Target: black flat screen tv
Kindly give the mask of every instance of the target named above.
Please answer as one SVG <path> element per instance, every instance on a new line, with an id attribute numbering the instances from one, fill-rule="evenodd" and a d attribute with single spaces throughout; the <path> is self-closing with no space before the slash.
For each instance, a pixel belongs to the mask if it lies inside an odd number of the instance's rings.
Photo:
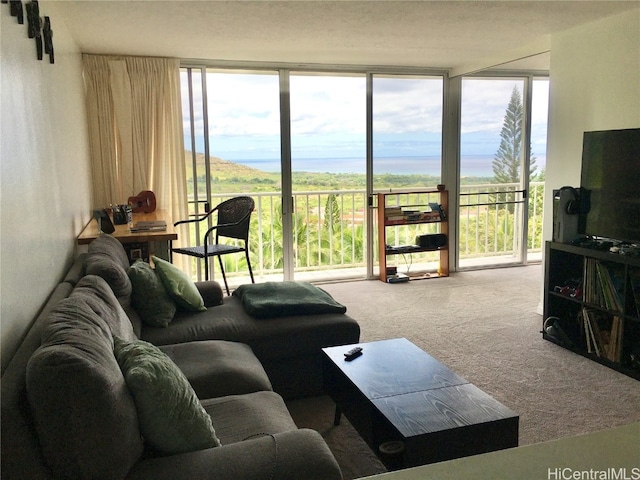
<path id="1" fill-rule="evenodd" d="M 606 238 L 625 242 L 640 243 L 640 128 L 632 129 L 585 132 L 583 138 L 582 168 L 581 177 L 581 212 L 579 226 L 579 233 L 589 236 Z"/>

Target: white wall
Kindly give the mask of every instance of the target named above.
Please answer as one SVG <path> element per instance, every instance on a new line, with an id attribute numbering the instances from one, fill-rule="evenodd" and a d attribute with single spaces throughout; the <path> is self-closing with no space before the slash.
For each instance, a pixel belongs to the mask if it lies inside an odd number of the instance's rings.
<path id="1" fill-rule="evenodd" d="M 544 240 L 551 240 L 553 235 L 553 190 L 566 185 L 580 186 L 583 132 L 588 131 L 640 127 L 640 8 L 627 12 L 569 30 L 552 36 L 551 51 L 548 135 L 543 235 Z M 544 283 L 541 287 L 541 302 L 538 308 L 539 313 L 543 314 Z"/>
<path id="2" fill-rule="evenodd" d="M 60 16 L 56 15 L 57 3 L 41 1 L 40 14 L 50 16 L 54 34 L 55 64 L 50 64 L 47 57 L 41 61 L 37 60 L 34 40 L 28 38 L 26 25 L 19 25 L 11 15 L 8 4 L 0 5 L 1 27 L 1 124 L 0 137 L 1 167 L 0 238 L 1 358 L 3 371 L 21 339 L 57 283 L 62 279 L 75 254 L 75 238 L 90 218 L 91 185 L 84 94 L 81 71 L 81 57 Z"/>
<path id="3" fill-rule="evenodd" d="M 551 44 L 550 92 L 544 233 L 544 239 L 552 239 L 552 190 L 566 185 L 579 186 L 580 182 L 583 132 L 588 131 L 640 127 L 640 8 L 554 35 Z"/>

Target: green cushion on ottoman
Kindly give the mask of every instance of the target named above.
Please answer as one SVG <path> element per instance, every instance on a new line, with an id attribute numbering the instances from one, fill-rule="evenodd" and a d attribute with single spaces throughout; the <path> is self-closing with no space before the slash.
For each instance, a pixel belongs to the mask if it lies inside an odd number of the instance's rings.
<path id="1" fill-rule="evenodd" d="M 330 294 L 322 289 L 307 282 L 284 281 L 280 282 L 268 282 L 256 284 L 249 284 L 241 285 L 232 294 L 240 299 L 246 312 L 254 317 L 262 319 L 287 316 L 333 313 L 346 313 L 346 307 L 334 300 Z"/>

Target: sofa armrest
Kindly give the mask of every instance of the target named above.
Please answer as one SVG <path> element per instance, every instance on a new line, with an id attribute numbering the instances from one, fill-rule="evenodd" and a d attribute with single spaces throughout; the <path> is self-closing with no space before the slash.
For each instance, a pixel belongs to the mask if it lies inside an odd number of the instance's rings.
<path id="1" fill-rule="evenodd" d="M 204 304 L 206 308 L 217 306 L 223 304 L 223 292 L 221 287 L 219 283 L 210 279 L 209 281 L 202 281 L 194 282 L 196 287 L 200 293 L 204 301 Z"/>
<path id="2" fill-rule="evenodd" d="M 205 480 L 272 480 L 297 480 L 301 478 L 308 480 L 341 480 L 342 476 L 339 466 L 320 434 L 314 430 L 301 429 L 255 438 L 224 446 L 184 454 L 158 458 L 145 459 L 136 464 L 127 477 L 127 480 L 173 480 L 177 478 Z"/>

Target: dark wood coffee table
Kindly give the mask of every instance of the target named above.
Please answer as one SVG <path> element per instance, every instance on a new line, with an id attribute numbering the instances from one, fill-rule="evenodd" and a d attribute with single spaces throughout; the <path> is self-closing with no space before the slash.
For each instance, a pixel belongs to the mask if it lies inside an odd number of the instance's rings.
<path id="1" fill-rule="evenodd" d="M 342 412 L 388 469 L 405 468 L 518 446 L 519 416 L 404 338 L 359 344 L 363 354 L 350 362 L 345 361 L 344 353 L 357 345 L 350 345 L 324 348 L 324 381 L 326 391 L 336 404 L 335 424 L 339 424 Z"/>

